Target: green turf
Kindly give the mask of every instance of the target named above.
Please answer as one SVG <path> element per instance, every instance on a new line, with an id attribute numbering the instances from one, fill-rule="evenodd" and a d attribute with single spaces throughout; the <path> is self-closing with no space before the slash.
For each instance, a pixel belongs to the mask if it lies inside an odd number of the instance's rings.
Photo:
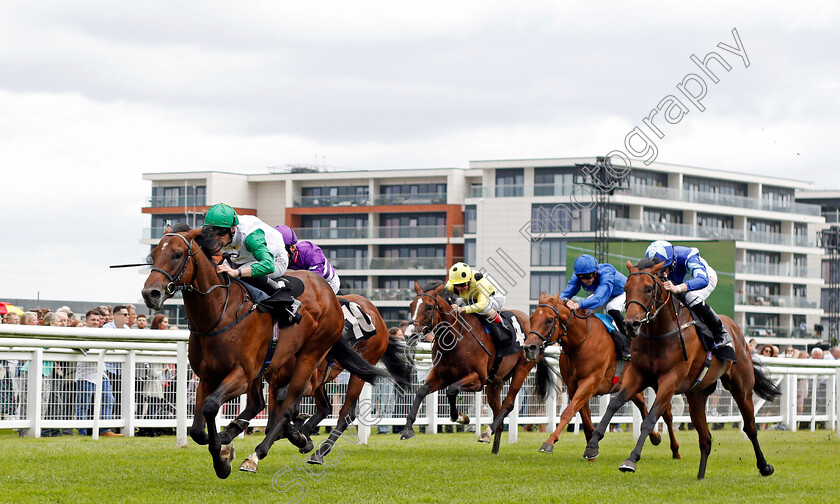
<path id="1" fill-rule="evenodd" d="M 683 460 L 672 460 L 666 442 L 656 448 L 647 444 L 635 474 L 620 473 L 617 468 L 633 448 L 630 433 L 609 433 L 601 444 L 601 457 L 592 463 L 583 460 L 584 436 L 564 432 L 552 456 L 536 452 L 546 434 L 521 432 L 519 443 L 509 446 L 505 432 L 500 456 L 492 456 L 488 445 L 476 443 L 473 434 L 418 435 L 413 439 L 401 442 L 397 435 L 373 435 L 367 447 L 340 440 L 330 468 L 311 467 L 315 475 L 309 476 L 295 466 L 297 451 L 281 439 L 254 475 L 240 472 L 235 468 L 263 437 L 258 434 L 236 441 L 237 453 L 233 474 L 225 481 L 215 478 L 206 448 L 190 442 L 187 448 L 174 448 L 174 438 L 107 438 L 98 441 L 77 437 L 35 439 L 19 438 L 7 431 L 0 435 L 0 502 L 89 502 L 97 504 L 123 502 L 285 502 L 306 485 L 303 503 L 420 502 L 492 503 L 497 502 L 614 502 L 645 503 L 678 502 L 811 503 L 840 502 L 840 442 L 834 432 L 760 432 L 760 439 L 766 456 L 776 469 L 774 476 L 759 477 L 750 443 L 736 429 L 713 431 L 713 448 L 704 482 L 695 480 L 699 457 L 695 431 L 678 431 Z M 286 495 L 275 489 L 287 487 Z"/>

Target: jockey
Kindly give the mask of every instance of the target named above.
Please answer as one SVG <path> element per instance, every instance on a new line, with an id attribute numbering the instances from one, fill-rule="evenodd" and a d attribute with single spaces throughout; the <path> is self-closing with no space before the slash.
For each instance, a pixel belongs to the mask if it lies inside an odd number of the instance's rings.
<path id="1" fill-rule="evenodd" d="M 478 275 L 474 275 L 469 265 L 463 262 L 458 262 L 450 268 L 448 281 L 444 287 L 446 291 L 453 292 L 466 302 L 466 306 L 451 305 L 452 309 L 459 313 L 472 313 L 482 315 L 486 318 L 491 328 L 506 327 L 499 313 L 505 302 L 505 297 L 499 289 L 488 279 Z"/>
<path id="2" fill-rule="evenodd" d="M 717 284 L 717 275 L 715 271 L 699 254 L 698 249 L 681 246 L 674 246 L 669 241 L 658 240 L 651 243 L 646 250 L 645 257 L 666 263 L 662 270 L 666 278 L 664 285 L 665 289 L 676 294 L 684 293 L 684 303 L 691 308 L 711 330 L 714 336 L 716 349 L 726 346 L 732 347 L 732 339 L 719 317 L 712 308 L 705 301 L 713 291 Z M 686 275 L 690 275 L 690 279 L 685 281 Z"/>
<path id="3" fill-rule="evenodd" d="M 222 261 L 217 267 L 216 271 L 241 280 L 264 291 L 271 297 L 283 287 L 276 282 L 285 273 L 288 263 L 288 257 L 283 248 L 283 239 L 279 232 L 255 216 L 247 215 L 239 216 L 231 206 L 221 203 L 211 206 L 206 214 L 202 234 L 206 240 L 215 240 L 216 247 L 230 262 Z M 287 301 L 281 302 L 290 320 L 284 322 L 296 323 L 301 318 L 297 311 L 301 303 L 297 300 Z M 276 306 L 280 302 L 272 302 L 273 297 L 264 302 L 270 306 Z"/>
<path id="4" fill-rule="evenodd" d="M 624 288 L 627 278 L 610 264 L 599 264 L 593 256 L 584 253 L 574 261 L 574 274 L 570 279 L 566 288 L 560 295 L 560 299 L 565 299 L 567 307 L 572 310 L 580 308 L 594 311 L 603 306 L 605 310 L 615 321 L 618 331 L 612 331 L 611 335 L 621 356 L 625 360 L 630 360 L 630 346 L 629 341 L 623 333 L 624 329 L 624 318 L 621 312 L 624 308 L 625 302 L 625 295 Z M 591 294 L 579 303 L 570 299 L 582 289 Z"/>
<path id="5" fill-rule="evenodd" d="M 289 260 L 289 269 L 296 270 L 308 270 L 322 276 L 329 284 L 336 295 L 340 288 L 340 279 L 334 268 L 326 258 L 321 248 L 309 241 L 298 241 L 296 234 L 289 226 L 283 225 L 274 227 L 282 235 Z"/>

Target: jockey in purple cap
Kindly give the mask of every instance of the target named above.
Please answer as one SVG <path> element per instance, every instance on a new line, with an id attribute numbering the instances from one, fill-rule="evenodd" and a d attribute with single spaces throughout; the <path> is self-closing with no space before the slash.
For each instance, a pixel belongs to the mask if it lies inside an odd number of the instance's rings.
<path id="1" fill-rule="evenodd" d="M 337 294 L 340 288 L 340 279 L 335 270 L 325 256 L 320 247 L 308 241 L 298 241 L 296 234 L 289 226 L 283 225 L 274 227 L 283 237 L 285 243 L 285 247 L 289 255 L 289 263 L 288 268 L 292 270 L 309 270 L 322 276 L 332 288 L 333 292 Z"/>

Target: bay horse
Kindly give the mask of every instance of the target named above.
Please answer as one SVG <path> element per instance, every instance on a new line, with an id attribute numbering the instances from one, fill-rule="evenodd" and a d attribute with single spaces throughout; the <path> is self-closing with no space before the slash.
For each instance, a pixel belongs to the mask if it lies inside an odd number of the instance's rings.
<path id="1" fill-rule="evenodd" d="M 526 358 L 533 361 L 541 356 L 547 346 L 558 342 L 563 351 L 559 362 L 560 374 L 568 389 L 569 402 L 562 412 L 557 427 L 540 448 L 540 452 L 553 453 L 553 447 L 562 432 L 576 414 L 580 412 L 583 430 L 588 443 L 595 428 L 591 421 L 590 399 L 595 396 L 612 393 L 622 384 L 623 372 L 616 373 L 619 362 L 614 342 L 605 325 L 600 321 L 592 321 L 593 315 L 584 316 L 582 310 L 572 311 L 558 295 L 552 296 L 542 293 L 539 298 L 539 304 L 530 319 L 532 329 L 528 336 L 524 349 Z M 680 459 L 679 447 L 672 425 L 670 403 L 662 413 L 669 432 L 671 453 L 674 459 Z M 629 397 L 644 416 L 648 414 L 643 394 L 639 392 Z M 652 444 L 659 445 L 662 439 L 658 432 L 652 431 L 648 434 Z"/>
<path id="2" fill-rule="evenodd" d="M 720 359 L 704 349 L 693 323 L 689 310 L 683 306 L 664 288 L 661 273 L 664 263 L 655 264 L 653 260 L 643 258 L 636 268 L 627 260 L 629 273 L 626 285 L 626 309 L 625 322 L 628 332 L 637 335 L 631 344 L 632 358 L 620 391 L 611 401 L 603 418 L 597 427 L 584 452 L 584 457 L 591 460 L 598 456 L 598 445 L 613 414 L 629 397 L 649 386 L 656 390 L 656 398 L 642 424 L 640 437 L 633 451 L 618 469 L 624 472 L 635 472 L 637 462 L 640 458 L 646 435 L 652 429 L 662 410 L 662 405 L 667 405 L 675 393 L 686 394 L 692 423 L 697 432 L 701 456 L 697 479 L 704 479 L 708 456 L 711 450 L 711 434 L 706 420 L 705 407 L 708 396 L 714 392 L 718 379 L 731 394 L 741 413 L 744 423 L 744 431 L 752 443 L 759 472 L 762 476 L 770 476 L 775 470 L 766 460 L 758 442 L 754 416 L 753 393 L 770 402 L 780 394 L 779 388 L 753 362 L 741 330 L 729 317 L 721 316 L 721 320 L 732 337 L 737 363 Z"/>
<path id="3" fill-rule="evenodd" d="M 486 387 L 487 400 L 493 412 L 494 422 L 479 437 L 479 442 L 489 442 L 491 433 L 495 435 L 492 453 L 498 454 L 503 419 L 512 410 L 515 397 L 535 363 L 526 360 L 522 351 L 504 357 L 494 377 L 488 382 L 488 377 L 494 361 L 496 348 L 492 338 L 485 330 L 479 315 L 471 314 L 454 314 L 449 300 L 442 296 L 443 282 L 431 282 L 422 288 L 415 281 L 416 296 L 409 305 L 412 321 L 420 334 L 435 333 L 435 338 L 432 349 L 433 367 L 424 384 L 418 389 L 401 435 L 402 440 L 414 437 L 413 424 L 423 400 L 429 393 L 445 388 L 450 407 L 450 420 L 464 424 L 469 422 L 468 416 L 458 414 L 456 401 L 459 391 L 476 392 Z M 539 373 L 538 389 L 546 398 L 550 385 L 550 372 Z M 529 318 L 523 312 L 513 311 L 525 333 L 530 330 Z M 501 404 L 501 390 L 506 380 L 513 377 L 504 405 Z"/>
<path id="4" fill-rule="evenodd" d="M 357 295 L 342 295 L 338 298 L 357 304 L 370 317 L 375 333 L 371 336 L 361 340 L 352 347 L 372 366 L 381 360 L 396 382 L 405 387 L 410 386 L 414 365 L 406 358 L 404 341 L 389 336 L 388 327 L 375 305 L 367 298 Z M 316 427 L 331 411 L 332 405 L 326 390 L 326 384 L 334 380 L 343 368 L 340 364 L 330 365 L 323 360 L 313 374 L 304 396 L 314 396 L 317 411 L 300 427 L 300 433 L 308 439 Z M 323 442 L 306 462 L 313 464 L 322 464 L 334 445 L 347 427 L 357 417 L 357 401 L 361 393 L 365 380 L 357 374 L 351 373 L 342 407 L 339 413 L 336 427 L 331 430 L 329 438 Z M 279 373 L 275 373 L 270 381 L 269 402 L 270 422 L 279 414 L 277 396 L 281 394 L 285 381 L 285 375 L 291 371 L 289 363 Z M 242 463 L 241 470 L 256 470 L 256 464 L 250 457 Z"/>
<path id="5" fill-rule="evenodd" d="M 142 291 L 145 305 L 159 311 L 165 300 L 181 290 L 190 330 L 188 357 L 193 370 L 200 379 L 196 393 L 195 418 L 189 433 L 196 443 L 208 445 L 216 474 L 221 479 L 229 476 L 234 453 L 230 442 L 265 405 L 262 395 L 262 373 L 268 379 L 288 362 L 294 360 L 289 380 L 288 392 L 278 410 L 286 412 L 304 390 L 317 365 L 331 351 L 347 366 L 363 374 L 367 365 L 370 376 L 380 374 L 350 349 L 341 347 L 340 337 L 344 324 L 341 308 L 332 290 L 323 278 L 307 271 L 288 273 L 304 283 L 304 291 L 298 298 L 301 303 L 299 324 L 280 329 L 273 358 L 263 371 L 263 363 L 268 351 L 274 325 L 271 314 L 258 311 L 243 285 L 215 272 L 217 268 L 211 258 L 215 252 L 213 244 L 204 243 L 199 229 L 164 235 L 152 253 L 152 268 Z M 216 430 L 216 415 L 223 404 L 247 392 L 248 398 L 246 409 L 220 435 Z M 257 450 L 264 455 L 273 442 L 282 432 L 297 448 L 305 449 L 307 442 L 286 415 L 275 424 L 276 436 L 268 434 Z"/>

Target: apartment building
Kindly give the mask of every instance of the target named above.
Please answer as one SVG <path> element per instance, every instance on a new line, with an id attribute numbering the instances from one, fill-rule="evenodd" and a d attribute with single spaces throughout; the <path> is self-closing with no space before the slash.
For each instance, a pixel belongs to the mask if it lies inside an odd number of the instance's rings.
<path id="1" fill-rule="evenodd" d="M 541 291 L 556 293 L 565 286 L 567 256 L 578 252 L 567 247 L 569 243 L 594 240 L 598 226 L 597 211 L 581 189 L 582 171 L 577 165 L 596 162 L 596 157 L 572 158 L 472 161 L 469 168 L 441 168 L 418 170 L 341 171 L 300 165 L 259 175 L 214 172 L 148 173 L 143 178 L 152 182 L 152 199 L 143 210 L 151 220 L 143 242 L 155 246 L 166 224 L 185 221 L 199 227 L 208 206 L 217 202 L 229 203 L 243 214 L 255 214 L 268 223 L 292 225 L 300 239 L 311 240 L 321 246 L 341 275 L 343 293 L 358 293 L 371 298 L 391 322 L 408 318 L 407 304 L 413 296 L 413 282 L 444 278 L 447 267 L 461 258 L 485 271 L 507 294 L 508 307 L 531 311 Z M 658 163 L 634 165 L 625 178 L 624 188 L 612 194 L 609 203 L 609 235 L 616 242 L 719 240 L 734 242 L 734 319 L 754 334 L 794 335 L 802 320 L 810 327 L 820 321 L 821 251 L 816 244 L 816 231 L 825 225 L 819 206 L 797 203 L 795 193 L 813 190 L 809 182 Z M 557 216 L 546 222 L 545 215 Z"/>

